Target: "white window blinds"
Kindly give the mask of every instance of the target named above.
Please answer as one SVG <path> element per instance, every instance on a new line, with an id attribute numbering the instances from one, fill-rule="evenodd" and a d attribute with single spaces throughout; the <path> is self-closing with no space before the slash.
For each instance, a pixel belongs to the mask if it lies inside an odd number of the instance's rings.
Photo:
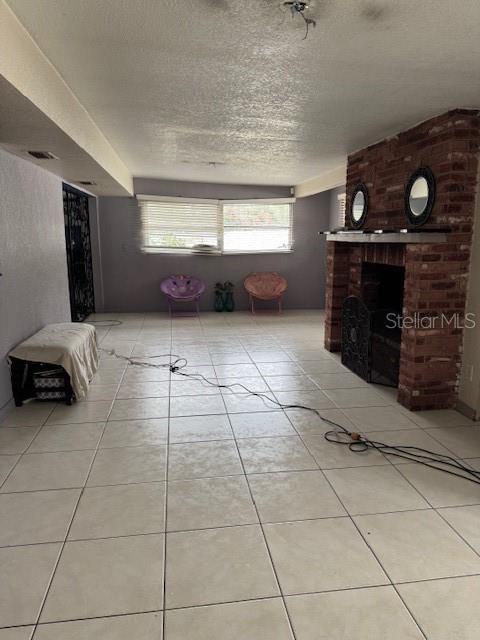
<path id="1" fill-rule="evenodd" d="M 346 193 L 342 193 L 337 195 L 338 207 L 338 227 L 344 227 L 346 223 Z"/>
<path id="2" fill-rule="evenodd" d="M 291 250 L 293 241 L 292 234 L 292 201 L 280 200 L 258 201 L 223 201 L 223 253 L 241 253 L 286 252 Z"/>
<path id="3" fill-rule="evenodd" d="M 137 196 L 140 208 L 142 232 L 142 245 L 144 250 L 148 252 L 162 251 L 171 252 L 190 252 L 192 248 L 202 245 L 207 245 L 218 251 L 220 247 L 219 220 L 218 200 L 187 199 L 146 196 Z"/>
<path id="4" fill-rule="evenodd" d="M 294 198 L 287 198 L 268 200 L 212 200 L 156 197 L 144 195 L 138 195 L 141 219 L 142 238 L 141 243 L 144 252 L 207 253 L 247 253 L 288 252 L 292 250 L 293 240 L 293 206 Z"/>

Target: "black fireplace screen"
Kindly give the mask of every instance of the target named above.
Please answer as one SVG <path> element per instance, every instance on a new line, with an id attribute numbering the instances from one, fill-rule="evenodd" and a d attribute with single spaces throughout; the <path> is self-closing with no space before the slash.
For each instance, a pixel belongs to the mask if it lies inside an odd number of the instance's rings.
<path id="1" fill-rule="evenodd" d="M 398 383 L 400 356 L 401 328 L 396 320 L 402 312 L 404 292 L 405 267 L 364 261 L 361 268 L 361 279 L 360 296 L 349 296 L 344 300 L 342 314 L 342 364 L 367 381 L 397 387 Z"/>
<path id="2" fill-rule="evenodd" d="M 370 313 L 364 302 L 359 298 L 355 296 L 348 296 L 343 303 L 342 318 L 342 345 L 341 360 L 343 364 L 366 381 L 370 382 L 370 336 L 371 332 L 370 327 Z"/>

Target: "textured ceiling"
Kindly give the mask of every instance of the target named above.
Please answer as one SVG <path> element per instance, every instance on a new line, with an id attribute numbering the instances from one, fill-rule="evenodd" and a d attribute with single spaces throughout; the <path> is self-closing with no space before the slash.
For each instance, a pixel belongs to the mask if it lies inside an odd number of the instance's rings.
<path id="1" fill-rule="evenodd" d="M 8 0 L 9 5 L 66 81 L 135 176 L 240 183 L 296 184 L 339 166 L 349 152 L 449 108 L 480 107 L 480 0 L 322 0 L 311 0 L 311 14 L 318 22 L 304 41 L 304 23 L 281 11 L 281 1 L 267 0 Z"/>

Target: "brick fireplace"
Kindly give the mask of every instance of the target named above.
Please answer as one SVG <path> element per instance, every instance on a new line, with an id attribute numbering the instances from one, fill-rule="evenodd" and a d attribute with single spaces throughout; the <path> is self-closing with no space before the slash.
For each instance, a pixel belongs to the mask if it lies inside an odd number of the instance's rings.
<path id="1" fill-rule="evenodd" d="M 404 268 L 403 297 L 403 316 L 420 318 L 458 315 L 461 323 L 465 312 L 473 224 L 478 192 L 477 183 L 480 136 L 480 120 L 478 111 L 458 109 L 446 113 L 349 156 L 347 170 L 347 211 L 349 211 L 351 195 L 356 186 L 362 183 L 368 188 L 368 211 L 362 228 L 365 232 L 377 230 L 392 231 L 412 228 L 405 214 L 405 189 L 411 175 L 420 167 L 430 167 L 435 179 L 436 194 L 432 212 L 425 224 L 418 228 L 417 240 L 409 242 L 410 234 L 404 234 L 402 242 L 389 242 L 387 234 L 382 237 L 369 234 L 369 243 L 359 236 L 359 240 L 341 241 L 335 234 L 327 237 L 327 269 L 325 347 L 331 351 L 340 351 L 342 344 L 341 329 L 342 307 L 347 296 L 361 296 L 366 265 L 382 264 Z M 455 406 L 462 353 L 463 329 L 457 325 L 444 323 L 430 328 L 415 326 L 402 328 L 398 382 L 398 401 L 411 410 L 450 408 Z"/>

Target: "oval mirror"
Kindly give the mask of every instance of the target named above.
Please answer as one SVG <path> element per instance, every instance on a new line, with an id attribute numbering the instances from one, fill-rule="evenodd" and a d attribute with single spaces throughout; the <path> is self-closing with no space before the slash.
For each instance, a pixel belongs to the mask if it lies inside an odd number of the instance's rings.
<path id="1" fill-rule="evenodd" d="M 411 177 L 408 184 L 405 195 L 405 202 L 406 214 L 410 222 L 415 225 L 423 224 L 428 218 L 433 207 L 435 192 L 435 181 L 432 172 L 427 168 L 419 168 Z"/>
<path id="2" fill-rule="evenodd" d="M 365 200 L 363 192 L 359 191 L 356 195 L 353 201 L 352 216 L 355 222 L 358 222 L 361 218 L 364 212 L 365 204 Z"/>
<path id="3" fill-rule="evenodd" d="M 367 214 L 368 202 L 368 193 L 365 185 L 361 184 L 355 188 L 352 194 L 350 210 L 350 217 L 352 226 L 355 228 L 361 227 Z"/>
<path id="4" fill-rule="evenodd" d="M 413 184 L 410 191 L 409 202 L 410 210 L 414 216 L 420 216 L 425 211 L 428 201 L 428 194 L 429 192 L 427 180 L 423 176 L 417 178 Z"/>

